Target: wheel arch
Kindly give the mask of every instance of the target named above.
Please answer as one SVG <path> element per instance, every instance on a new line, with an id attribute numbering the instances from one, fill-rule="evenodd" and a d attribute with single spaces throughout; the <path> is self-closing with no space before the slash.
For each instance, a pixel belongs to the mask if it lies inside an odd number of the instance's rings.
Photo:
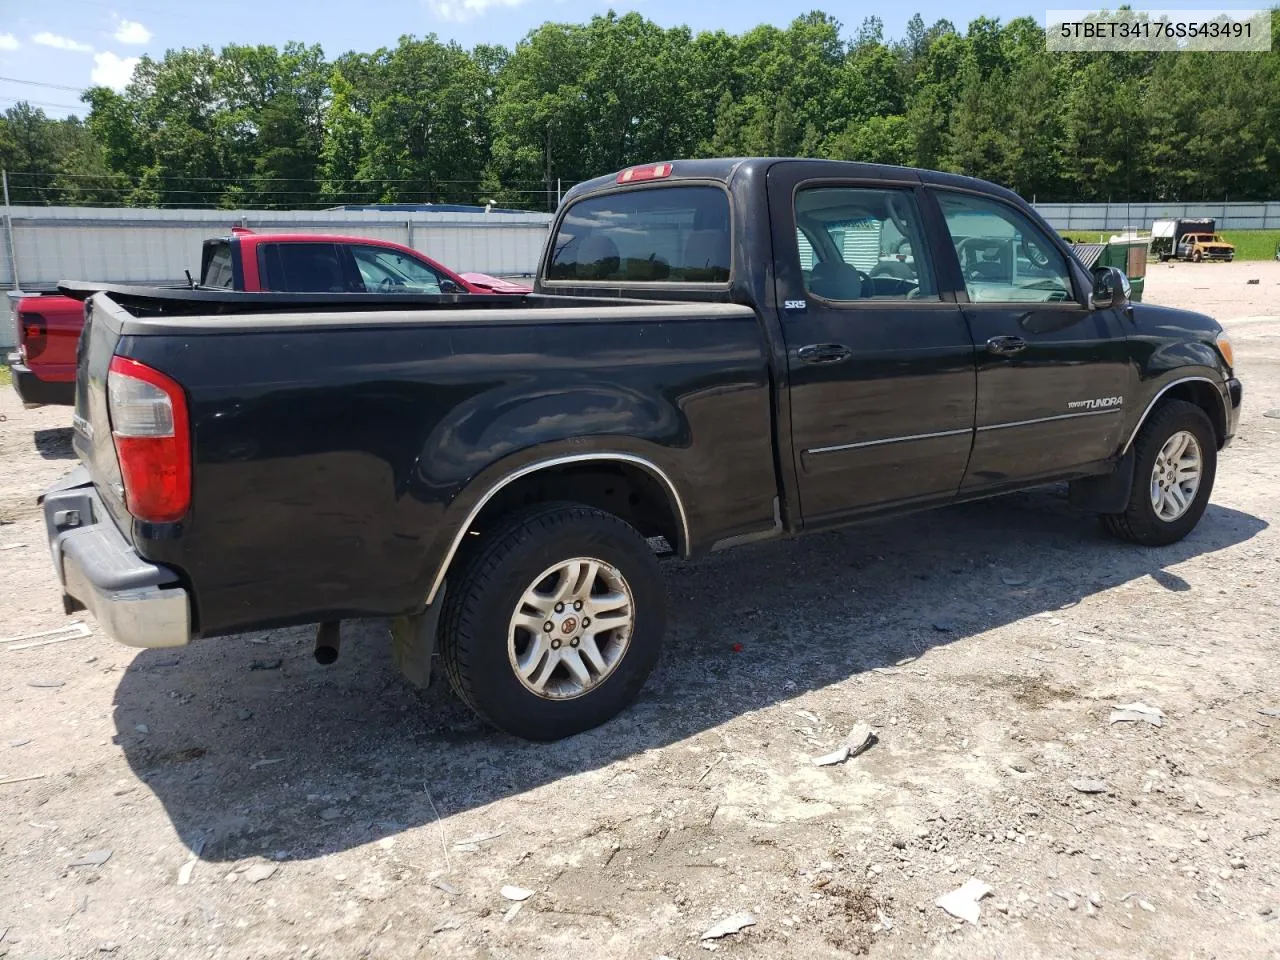
<path id="1" fill-rule="evenodd" d="M 689 557 L 691 541 L 687 509 L 672 475 L 651 458 L 628 451 L 593 451 L 547 456 L 502 472 L 494 479 L 486 482 L 456 530 L 430 581 L 425 603 L 432 604 L 463 547 L 466 536 L 478 524 L 485 524 L 530 503 L 565 500 L 595 506 L 632 523 L 645 536 L 663 536 L 678 555 Z"/>
<path id="2" fill-rule="evenodd" d="M 1219 450 L 1225 445 L 1227 429 L 1227 406 L 1218 381 L 1202 374 L 1178 376 L 1162 386 L 1148 404 L 1138 419 L 1121 451 L 1122 456 L 1130 451 L 1141 429 L 1156 409 L 1169 400 L 1184 400 L 1202 409 L 1210 419 Z"/>

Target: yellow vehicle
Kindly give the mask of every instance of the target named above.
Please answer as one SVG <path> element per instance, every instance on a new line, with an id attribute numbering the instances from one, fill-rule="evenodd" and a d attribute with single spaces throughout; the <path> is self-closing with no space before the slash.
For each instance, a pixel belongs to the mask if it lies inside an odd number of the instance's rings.
<path id="1" fill-rule="evenodd" d="M 1176 258 L 1198 262 L 1205 260 L 1223 260 L 1229 262 L 1234 259 L 1235 247 L 1216 233 L 1189 233 L 1181 237 L 1176 249 Z"/>

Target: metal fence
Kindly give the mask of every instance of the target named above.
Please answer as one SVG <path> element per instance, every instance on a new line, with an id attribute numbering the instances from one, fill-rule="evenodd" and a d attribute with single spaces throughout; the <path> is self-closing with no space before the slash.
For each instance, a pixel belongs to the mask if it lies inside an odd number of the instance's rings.
<path id="1" fill-rule="evenodd" d="M 545 240 L 550 214 L 538 213 L 491 213 L 344 211 L 234 211 L 14 206 L 7 209 L 0 237 L 0 287 L 30 290 L 50 289 L 63 278 L 138 283 L 180 283 L 186 269 L 198 274 L 202 241 L 229 233 L 233 225 L 277 232 L 346 234 L 391 240 L 411 246 L 456 271 L 473 271 L 506 276 L 532 275 Z"/>
<path id="2" fill-rule="evenodd" d="M 1280 200 L 1260 203 L 1237 202 L 1199 203 L 1102 203 L 1092 204 L 1036 203 L 1035 208 L 1057 230 L 1101 231 L 1120 230 L 1129 227 L 1149 231 L 1154 220 L 1181 218 L 1215 218 L 1218 230 L 1280 229 Z"/>

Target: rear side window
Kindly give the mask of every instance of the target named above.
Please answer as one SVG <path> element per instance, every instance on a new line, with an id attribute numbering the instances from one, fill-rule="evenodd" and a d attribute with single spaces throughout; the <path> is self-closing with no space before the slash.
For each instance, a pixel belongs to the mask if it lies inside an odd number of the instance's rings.
<path id="1" fill-rule="evenodd" d="M 340 292 L 363 291 L 353 276 L 354 271 L 348 271 L 343 251 L 332 243 L 289 242 L 261 244 L 261 263 L 265 279 L 264 288 L 271 291 L 294 292 Z"/>
<path id="2" fill-rule="evenodd" d="M 203 265 L 201 282 L 202 286 L 224 289 L 233 289 L 233 272 L 231 246 L 228 241 L 210 242 L 205 246 L 205 261 Z"/>
<path id="3" fill-rule="evenodd" d="M 561 222 L 545 277 L 550 281 L 690 283 L 724 284 L 730 277 L 730 218 L 727 194 L 714 186 L 670 186 L 629 191 L 585 199 L 574 204 Z"/>

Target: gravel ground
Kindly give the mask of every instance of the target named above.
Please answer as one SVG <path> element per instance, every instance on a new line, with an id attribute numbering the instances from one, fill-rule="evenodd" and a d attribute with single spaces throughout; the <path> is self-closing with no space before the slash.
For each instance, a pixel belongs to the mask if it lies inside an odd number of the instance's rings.
<path id="1" fill-rule="evenodd" d="M 111 642 L 81 613 L 88 635 L 43 646 L 0 645 L 0 957 L 313 957 L 635 958 L 762 957 L 1280 957 L 1280 714 L 1277 608 L 1280 592 L 1280 421 L 1262 413 L 1280 407 L 1280 263 L 1152 266 L 1147 300 L 1209 309 L 1231 327 L 1247 401 L 1239 435 L 1222 459 L 1212 505 L 1192 537 L 1152 551 L 1111 542 L 1055 488 L 786 543 L 761 544 L 667 570 L 673 622 L 663 660 L 636 707 L 602 729 L 553 746 L 535 746 L 494 734 L 474 721 L 441 681 L 420 695 L 391 670 L 384 623 L 351 624 L 337 665 L 315 665 L 306 628 L 203 641 L 181 650 L 137 652 Z M 0 636 L 11 637 L 66 625 L 33 498 L 72 465 L 67 409 L 22 410 L 9 390 L 0 400 Z M 952 919 L 933 902 L 974 877 L 991 887 L 976 925 Z M 860 722 L 877 735 L 868 751 L 839 766 L 813 766 Z M 1113 706 L 1138 701 L 1160 708 L 1163 723 L 1109 722 Z M 717 941 L 699 941 L 711 925 L 745 911 L 755 924 Z M 522 903 L 503 897 L 504 884 L 533 891 Z"/>

